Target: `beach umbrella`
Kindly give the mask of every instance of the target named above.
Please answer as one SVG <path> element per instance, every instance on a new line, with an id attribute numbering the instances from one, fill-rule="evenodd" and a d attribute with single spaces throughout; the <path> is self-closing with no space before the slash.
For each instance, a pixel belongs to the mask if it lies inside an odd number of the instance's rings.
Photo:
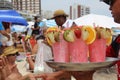
<path id="1" fill-rule="evenodd" d="M 22 25 L 12 25 L 10 28 L 12 32 L 25 32 L 27 29 L 27 27 Z"/>
<path id="2" fill-rule="evenodd" d="M 50 20 L 44 20 L 41 22 L 39 24 L 40 27 L 45 27 L 43 26 L 50 27 L 57 26 L 57 25 L 54 19 Z"/>
<path id="3" fill-rule="evenodd" d="M 73 21 L 79 26 L 85 25 L 98 26 L 105 27 L 109 28 L 116 27 L 120 26 L 120 24 L 114 22 L 114 19 L 111 17 L 106 16 L 102 15 L 93 14 L 90 14 L 83 16 L 76 19 Z"/>
<path id="4" fill-rule="evenodd" d="M 13 24 L 15 24 L 27 26 L 28 24 L 25 18 L 20 15 L 16 10 L 0 10 L 0 22 L 9 22 Z"/>

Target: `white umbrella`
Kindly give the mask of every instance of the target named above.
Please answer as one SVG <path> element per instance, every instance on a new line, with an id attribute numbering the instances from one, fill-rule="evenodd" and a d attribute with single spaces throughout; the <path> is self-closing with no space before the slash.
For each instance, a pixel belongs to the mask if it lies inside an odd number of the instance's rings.
<path id="1" fill-rule="evenodd" d="M 84 16 L 83 16 L 76 19 L 74 21 L 78 26 L 85 25 L 98 26 L 106 27 L 109 28 L 116 27 L 120 26 L 120 24 L 115 23 L 112 17 L 105 16 L 103 15 L 89 14 Z"/>

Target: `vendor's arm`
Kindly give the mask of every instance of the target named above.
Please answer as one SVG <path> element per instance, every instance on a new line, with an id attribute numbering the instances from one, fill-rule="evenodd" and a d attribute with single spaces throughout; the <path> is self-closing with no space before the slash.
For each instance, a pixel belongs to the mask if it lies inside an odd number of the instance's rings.
<path id="1" fill-rule="evenodd" d="M 51 73 L 46 73 L 38 75 L 37 75 L 34 77 L 41 78 L 44 80 L 58 80 L 62 78 L 66 77 L 66 75 L 69 75 L 69 72 L 63 71 L 59 71 Z"/>
<path id="2" fill-rule="evenodd" d="M 95 71 L 73 71 L 75 72 L 70 72 L 73 77 L 77 80 L 92 80 L 93 76 L 93 75 Z"/>

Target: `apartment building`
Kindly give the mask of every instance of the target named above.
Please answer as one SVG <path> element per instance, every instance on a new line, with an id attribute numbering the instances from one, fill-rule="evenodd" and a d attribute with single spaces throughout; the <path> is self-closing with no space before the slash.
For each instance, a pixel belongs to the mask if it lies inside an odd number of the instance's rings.
<path id="1" fill-rule="evenodd" d="M 12 2 L 11 4 L 10 0 L 0 0 L 0 10 L 11 9 L 13 9 Z"/>
<path id="2" fill-rule="evenodd" d="M 73 4 L 75 5 L 70 6 L 70 19 L 75 19 L 84 15 L 86 15 L 90 13 L 90 7 L 82 5 L 77 4 Z"/>
<path id="3" fill-rule="evenodd" d="M 29 14 L 39 14 L 40 16 L 41 12 L 41 6 L 40 2 L 41 4 L 41 0 L 11 0 L 14 8 L 16 10 L 28 13 Z"/>

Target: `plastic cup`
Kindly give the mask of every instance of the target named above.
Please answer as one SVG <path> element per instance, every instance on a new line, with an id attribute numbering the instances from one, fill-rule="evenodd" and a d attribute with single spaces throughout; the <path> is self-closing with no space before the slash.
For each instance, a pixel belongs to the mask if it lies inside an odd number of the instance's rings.
<path id="1" fill-rule="evenodd" d="M 81 39 L 77 39 L 73 42 L 70 42 L 69 45 L 69 50 L 71 57 L 71 62 L 75 63 L 79 63 L 88 62 L 88 54 L 87 56 L 88 52 L 88 47 L 86 43 Z"/>
<path id="2" fill-rule="evenodd" d="M 63 39 L 63 34 L 61 32 L 60 37 L 60 42 L 57 42 L 52 45 L 52 48 L 54 57 L 54 61 L 57 62 L 70 62 L 70 57 L 68 49 L 68 42 Z"/>
<path id="3" fill-rule="evenodd" d="M 105 55 L 106 57 L 106 43 L 105 39 L 96 39 L 93 43 L 89 45 L 89 54 L 90 58 L 89 56 L 90 62 L 104 62 L 106 58 Z"/>

